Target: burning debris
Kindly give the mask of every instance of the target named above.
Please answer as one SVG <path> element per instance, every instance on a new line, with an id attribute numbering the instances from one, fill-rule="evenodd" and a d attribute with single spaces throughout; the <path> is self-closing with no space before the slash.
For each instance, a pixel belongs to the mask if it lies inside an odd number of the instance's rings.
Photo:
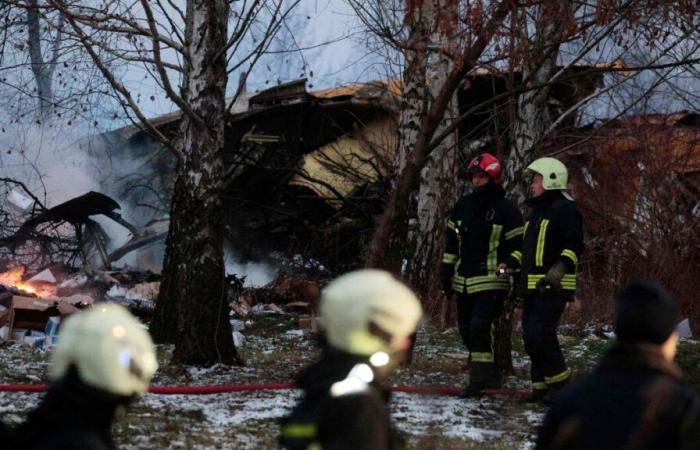
<path id="1" fill-rule="evenodd" d="M 16 225 L 12 227 L 6 227 L 0 237 L 0 247 L 7 249 L 9 255 L 19 257 L 23 263 L 44 265 L 50 261 L 61 261 L 71 264 L 78 263 L 90 270 L 108 270 L 112 264 L 129 253 L 164 239 L 168 228 L 168 220 L 158 220 L 144 227 L 138 227 L 124 219 L 117 211 L 122 208 L 114 199 L 101 193 L 91 191 L 50 208 L 45 207 L 34 200 L 16 193 L 16 189 L 6 195 L 3 211 Z M 99 215 L 106 217 L 127 229 L 131 235 L 131 239 L 120 247 L 109 251 L 110 237 L 98 222 L 92 218 Z M 33 203 L 34 207 L 26 206 Z"/>
<path id="2" fill-rule="evenodd" d="M 9 340 L 18 340 L 39 348 L 44 348 L 55 345 L 61 320 L 79 310 L 92 305 L 94 301 L 91 296 L 81 295 L 74 295 L 66 297 L 61 297 L 57 295 L 56 279 L 50 270 L 46 269 L 30 278 L 25 280 L 25 266 L 16 266 L 0 274 L 0 341 Z"/>

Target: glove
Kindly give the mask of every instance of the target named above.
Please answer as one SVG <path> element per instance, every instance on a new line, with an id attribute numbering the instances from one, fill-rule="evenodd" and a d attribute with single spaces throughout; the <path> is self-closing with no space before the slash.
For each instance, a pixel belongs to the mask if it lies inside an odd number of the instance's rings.
<path id="1" fill-rule="evenodd" d="M 496 274 L 496 278 L 501 279 L 508 280 L 511 278 L 511 274 L 509 270 L 509 268 L 506 263 L 500 263 L 497 268 Z"/>
<path id="2" fill-rule="evenodd" d="M 541 293 L 545 292 L 547 286 L 550 286 L 552 290 L 557 291 L 561 290 L 561 281 L 566 272 L 567 268 L 566 264 L 564 262 L 558 261 L 550 268 L 546 275 L 539 280 L 536 285 L 536 289 Z"/>

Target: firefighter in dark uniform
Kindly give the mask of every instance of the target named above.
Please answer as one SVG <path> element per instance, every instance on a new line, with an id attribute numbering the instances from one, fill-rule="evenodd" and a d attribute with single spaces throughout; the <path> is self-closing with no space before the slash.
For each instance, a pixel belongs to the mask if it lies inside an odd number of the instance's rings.
<path id="1" fill-rule="evenodd" d="M 2 448 L 29 450 L 108 450 L 116 448 L 112 434 L 112 427 L 118 411 L 122 410 L 134 401 L 137 396 L 147 390 L 149 383 L 158 366 L 154 347 L 150 336 L 141 323 L 130 314 L 126 308 L 112 304 L 102 304 L 70 316 L 62 326 L 59 343 L 53 352 L 50 375 L 52 382 L 47 393 L 36 408 L 29 414 L 26 422 L 18 426 L 13 437 L 13 444 Z"/>
<path id="2" fill-rule="evenodd" d="M 459 394 L 462 398 L 479 397 L 486 388 L 500 387 L 500 374 L 494 357 L 493 344 L 493 324 L 502 311 L 504 301 L 510 290 L 510 280 L 498 278 L 496 274 L 498 265 L 514 252 L 520 249 L 523 231 L 521 214 L 515 205 L 505 198 L 505 193 L 501 185 L 501 166 L 497 158 L 488 153 L 484 153 L 471 161 L 468 167 L 468 175 L 473 188 L 471 193 L 461 198 L 456 205 L 447 226 L 446 235 L 446 247 L 441 266 L 443 289 L 448 293 L 456 293 L 458 316 L 458 328 L 462 339 L 470 354 L 470 370 L 469 385 Z"/>
<path id="3" fill-rule="evenodd" d="M 673 363 L 678 337 L 675 330 L 678 306 L 671 294 L 655 281 L 637 280 L 627 285 L 618 293 L 615 323 L 617 342 L 608 350 L 592 373 L 564 390 L 547 413 L 536 443 L 536 450 L 574 449 L 583 450 L 610 450 L 625 449 L 648 450 L 700 450 L 700 400 L 694 389 L 683 380 L 681 371 Z"/>
<path id="4" fill-rule="evenodd" d="M 516 252 L 501 267 L 520 268 L 519 291 L 524 294 L 522 326 L 525 349 L 531 360 L 531 377 L 533 393 L 529 400 L 548 403 L 569 380 L 570 375 L 559 344 L 556 332 L 559 320 L 568 302 L 573 300 L 576 284 L 577 267 L 583 248 L 582 217 L 574 201 L 566 191 L 568 175 L 565 165 L 555 158 L 544 157 L 534 161 L 527 169 L 533 173 L 531 188 L 532 197 L 526 203 L 532 209 L 524 228 L 522 252 Z"/>
<path id="5" fill-rule="evenodd" d="M 323 290 L 320 306 L 319 326 L 323 334 L 324 347 L 318 361 L 303 371 L 296 384 L 303 392 L 303 398 L 287 417 L 281 420 L 281 433 L 278 440 L 282 448 L 297 450 L 391 450 L 403 448 L 400 437 L 392 426 L 387 406 L 388 392 L 381 384 L 404 358 L 422 313 L 420 304 L 411 290 L 386 272 L 372 269 L 365 269 L 346 274 L 333 281 Z"/>

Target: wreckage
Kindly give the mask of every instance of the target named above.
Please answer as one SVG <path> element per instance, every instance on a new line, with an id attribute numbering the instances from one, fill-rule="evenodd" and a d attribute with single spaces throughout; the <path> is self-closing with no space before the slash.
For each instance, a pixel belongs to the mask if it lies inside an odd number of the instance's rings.
<path id="1" fill-rule="evenodd" d="M 46 265 L 45 258 L 50 258 L 49 263 L 62 262 L 69 265 L 79 263 L 88 270 L 107 269 L 113 263 L 132 251 L 164 239 L 167 232 L 167 221 L 157 221 L 145 227 L 138 227 L 128 222 L 117 212 L 121 207 L 116 201 L 107 195 L 92 191 L 50 208 L 46 208 L 41 205 L 29 206 L 32 202 L 16 190 L 7 196 L 5 209 L 14 210 L 14 221 L 20 224 L 14 232 L 0 239 L 0 246 L 4 247 L 12 255 L 11 262 L 35 265 Z M 108 252 L 109 237 L 100 224 L 90 217 L 100 215 L 110 219 L 127 229 L 131 235 L 131 239 L 121 246 Z"/>
<path id="2" fill-rule="evenodd" d="M 224 157 L 227 168 L 224 199 L 227 241 L 243 259 L 263 260 L 276 253 L 289 256 L 301 254 L 320 261 L 334 272 L 355 266 L 361 261 L 377 215 L 381 213 L 385 196 L 390 186 L 396 150 L 396 131 L 402 86 L 394 80 L 356 84 L 317 91 L 307 91 L 305 79 L 273 87 L 258 93 L 245 93 L 233 104 L 226 121 Z M 151 139 L 146 132 L 136 127 L 126 127 L 101 136 L 93 145 L 106 146 L 116 158 L 143 161 L 141 174 L 125 174 L 123 183 L 116 190 L 129 193 L 128 201 L 133 205 L 146 203 L 166 208 L 174 161 L 169 152 Z M 467 76 L 458 94 L 460 111 L 473 111 L 459 127 L 460 140 L 465 152 L 493 142 L 493 135 L 506 136 L 508 96 L 504 96 L 513 80 L 517 83 L 522 74 L 480 69 Z M 602 72 L 590 67 L 570 67 L 552 89 L 552 109 L 566 110 L 591 93 L 602 81 Z M 155 118 L 152 124 L 166 135 L 176 133 L 181 114 L 177 112 Z M 140 180 L 149 180 L 147 187 L 129 189 L 128 184 L 143 184 Z M 572 126 L 573 117 L 561 126 Z M 500 99 L 489 104 L 488 99 Z"/>

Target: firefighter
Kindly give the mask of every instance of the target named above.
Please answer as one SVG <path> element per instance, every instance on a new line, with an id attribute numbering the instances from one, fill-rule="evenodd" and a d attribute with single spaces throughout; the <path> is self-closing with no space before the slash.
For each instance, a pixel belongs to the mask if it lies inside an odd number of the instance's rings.
<path id="1" fill-rule="evenodd" d="M 556 331 L 558 323 L 567 303 L 573 300 L 576 284 L 577 267 L 583 248 L 582 217 L 574 201 L 566 191 L 568 175 L 566 166 L 555 158 L 545 157 L 536 160 L 526 168 L 532 173 L 531 196 L 526 203 L 532 210 L 524 226 L 522 252 L 516 251 L 500 268 L 520 269 L 520 291 L 524 296 L 522 322 L 524 344 L 531 361 L 531 377 L 533 393 L 528 401 L 549 403 L 559 390 L 568 383 L 570 375 L 559 344 Z"/>
<path id="2" fill-rule="evenodd" d="M 642 450 L 700 450 L 700 400 L 692 387 L 682 381 L 682 373 L 673 363 L 678 337 L 675 327 L 678 308 L 676 301 L 669 292 L 656 282 L 645 280 L 636 280 L 621 289 L 617 297 L 615 322 L 617 341 L 606 353 L 592 373 L 564 390 L 547 413 L 535 447 L 540 450 L 568 449 L 591 450 L 635 449 Z"/>
<path id="3" fill-rule="evenodd" d="M 388 393 L 381 385 L 392 370 L 402 361 L 410 344 L 410 335 L 414 332 L 422 314 L 420 304 L 412 291 L 385 271 L 364 269 L 343 275 L 332 282 L 323 290 L 320 305 L 319 327 L 323 335 L 323 348 L 319 360 L 303 371 L 296 384 L 303 392 L 303 399 L 281 423 L 280 446 L 288 449 L 381 450 L 402 448 L 400 440 L 391 425 L 387 407 Z"/>
<path id="4" fill-rule="evenodd" d="M 15 448 L 26 450 L 70 449 L 103 450 L 115 448 L 111 429 L 116 412 L 131 403 L 137 395 L 146 391 L 150 380 L 157 368 L 155 349 L 148 333 L 140 323 L 123 307 L 111 304 L 103 304 L 73 315 L 63 324 L 58 345 L 53 351 L 50 374 L 52 382 L 46 395 L 35 410 L 30 413 L 26 422 L 18 427 L 15 434 Z"/>
<path id="5" fill-rule="evenodd" d="M 484 389 L 499 387 L 501 375 L 494 356 L 492 327 L 502 310 L 504 301 L 510 290 L 510 281 L 496 276 L 497 266 L 514 252 L 520 249 L 523 229 L 521 213 L 513 203 L 506 199 L 502 183 L 500 161 L 490 154 L 484 153 L 469 162 L 467 173 L 473 189 L 471 193 L 461 198 L 455 206 L 446 230 L 446 246 L 441 268 L 443 288 L 449 296 L 456 294 L 459 333 L 470 354 L 470 372 L 469 383 L 459 396 L 464 398 L 481 396 Z"/>

